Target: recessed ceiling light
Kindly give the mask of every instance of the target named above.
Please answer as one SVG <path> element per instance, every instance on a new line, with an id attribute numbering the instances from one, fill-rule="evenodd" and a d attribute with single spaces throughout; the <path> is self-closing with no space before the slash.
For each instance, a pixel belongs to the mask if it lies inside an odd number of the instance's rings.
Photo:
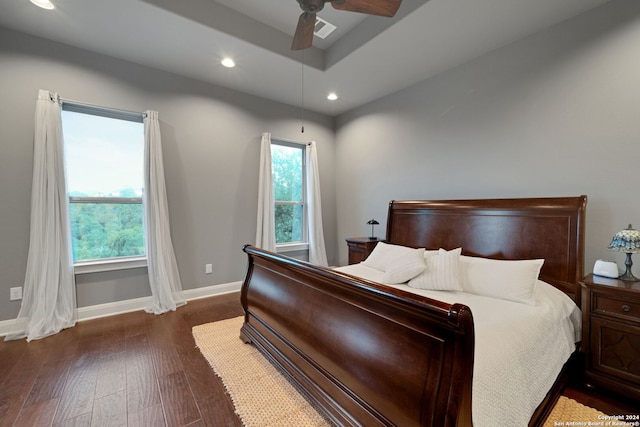
<path id="1" fill-rule="evenodd" d="M 338 98 L 337 94 L 333 92 L 332 92 L 328 94 L 327 99 L 333 101 L 333 100 L 337 100 Z"/>
<path id="2" fill-rule="evenodd" d="M 49 0 L 30 0 L 32 3 L 44 9 L 51 10 L 55 8 L 55 5 Z"/>
<path id="3" fill-rule="evenodd" d="M 235 63 L 232 58 L 227 57 L 223 59 L 222 58 L 221 64 L 226 67 L 228 68 L 232 68 L 235 67 Z"/>

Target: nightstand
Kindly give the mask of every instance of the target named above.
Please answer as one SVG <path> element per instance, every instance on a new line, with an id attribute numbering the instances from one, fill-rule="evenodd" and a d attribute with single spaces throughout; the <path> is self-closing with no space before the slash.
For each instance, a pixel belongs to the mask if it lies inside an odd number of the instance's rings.
<path id="1" fill-rule="evenodd" d="M 582 325 L 582 349 L 585 354 L 585 381 L 588 386 L 601 387 L 624 396 L 640 401 L 640 282 L 630 282 L 591 275 L 587 275 L 581 282 L 583 320 Z"/>
<path id="2" fill-rule="evenodd" d="M 365 260 L 373 250 L 379 241 L 380 240 L 375 239 L 371 239 L 367 237 L 354 237 L 350 238 L 345 239 L 348 245 L 348 264 L 354 264 L 359 263 Z"/>

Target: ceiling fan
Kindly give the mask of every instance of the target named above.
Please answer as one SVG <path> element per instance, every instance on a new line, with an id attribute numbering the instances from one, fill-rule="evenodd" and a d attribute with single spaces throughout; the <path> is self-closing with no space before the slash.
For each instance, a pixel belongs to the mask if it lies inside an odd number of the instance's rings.
<path id="1" fill-rule="evenodd" d="M 326 3 L 330 3 L 335 9 L 388 17 L 393 17 L 397 11 L 400 5 L 402 0 L 297 0 L 303 12 L 300 16 L 298 22 L 291 48 L 293 50 L 301 50 L 311 47 L 313 38 L 316 21 L 316 13 L 321 11 Z"/>

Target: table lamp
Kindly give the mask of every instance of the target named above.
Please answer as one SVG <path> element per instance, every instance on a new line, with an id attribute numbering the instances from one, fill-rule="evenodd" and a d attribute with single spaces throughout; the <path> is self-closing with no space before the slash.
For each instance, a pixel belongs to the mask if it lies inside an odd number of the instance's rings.
<path id="1" fill-rule="evenodd" d="M 626 258 L 625 263 L 626 269 L 625 273 L 619 276 L 619 279 L 627 281 L 640 281 L 640 280 L 633 275 L 631 271 L 632 263 L 631 254 L 634 253 L 640 252 L 640 232 L 632 228 L 632 224 L 629 224 L 628 228 L 621 231 L 615 234 L 608 248 L 609 250 L 622 252 L 626 253 Z"/>
<path id="2" fill-rule="evenodd" d="M 377 239 L 374 234 L 374 226 L 379 224 L 378 220 L 372 219 L 368 221 L 367 224 L 371 225 L 372 229 L 371 235 L 369 238 L 369 240 L 377 240 Z"/>

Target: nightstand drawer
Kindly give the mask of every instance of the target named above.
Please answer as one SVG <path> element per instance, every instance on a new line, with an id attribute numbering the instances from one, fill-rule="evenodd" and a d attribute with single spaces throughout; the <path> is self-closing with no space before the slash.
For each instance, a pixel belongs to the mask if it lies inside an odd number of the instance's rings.
<path id="1" fill-rule="evenodd" d="M 582 350 L 585 356 L 584 380 L 586 385 L 603 388 L 611 392 L 640 401 L 640 282 L 634 282 L 603 278 L 598 276 L 588 275 L 581 282 L 582 306 Z"/>
<path id="2" fill-rule="evenodd" d="M 636 384 L 640 384 L 640 327 L 593 317 L 591 323 L 592 361 L 591 359 L 592 368 Z"/>
<path id="3" fill-rule="evenodd" d="M 354 237 L 345 239 L 348 245 L 348 264 L 354 264 L 359 263 L 363 261 L 368 257 L 375 247 L 379 241 L 376 239 L 372 239 L 365 237 Z"/>
<path id="4" fill-rule="evenodd" d="M 593 292 L 593 312 L 599 312 L 605 314 L 612 314 L 621 317 L 630 317 L 634 319 L 640 319 L 640 302 L 634 301 L 630 301 L 629 299 L 612 297 L 609 295 L 602 295 L 597 292 Z"/>

